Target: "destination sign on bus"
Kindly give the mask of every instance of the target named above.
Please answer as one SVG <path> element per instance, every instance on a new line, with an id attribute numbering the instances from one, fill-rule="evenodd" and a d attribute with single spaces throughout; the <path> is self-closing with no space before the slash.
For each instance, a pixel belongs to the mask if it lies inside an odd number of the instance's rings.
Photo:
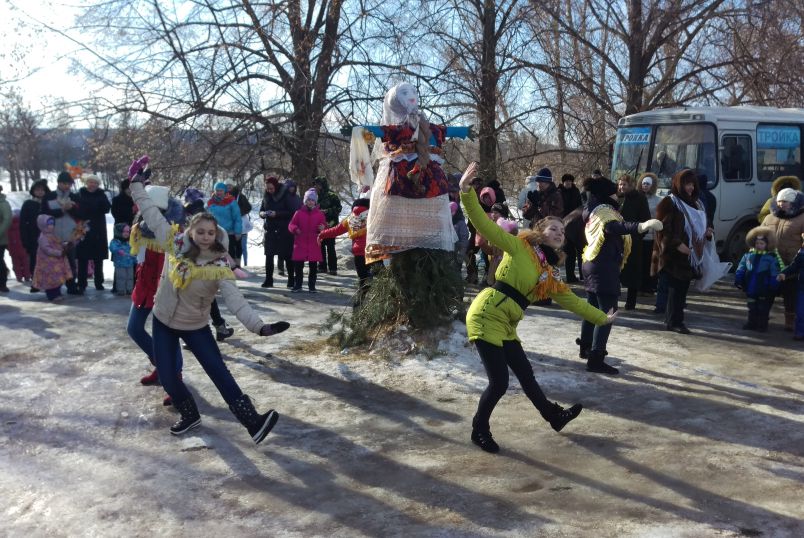
<path id="1" fill-rule="evenodd" d="M 757 127 L 757 144 L 758 148 L 767 149 L 790 149 L 799 147 L 800 143 L 800 131 L 798 127 L 788 126 L 768 126 L 766 125 Z"/>
<path id="2" fill-rule="evenodd" d="M 642 127 L 638 128 L 633 128 L 619 129 L 618 134 L 619 142 L 622 144 L 648 144 L 650 139 L 651 129 L 650 127 Z"/>

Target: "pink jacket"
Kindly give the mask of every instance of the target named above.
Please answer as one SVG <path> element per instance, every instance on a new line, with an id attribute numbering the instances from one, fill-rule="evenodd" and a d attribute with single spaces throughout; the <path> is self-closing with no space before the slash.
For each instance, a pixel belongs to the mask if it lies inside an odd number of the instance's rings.
<path id="1" fill-rule="evenodd" d="M 316 206 L 313 210 L 303 206 L 295 212 L 288 226 L 288 230 L 294 235 L 294 243 L 292 257 L 292 261 L 302 261 L 319 262 L 323 261 L 320 247 L 317 241 L 318 233 L 326 227 L 326 219 L 324 213 Z"/>

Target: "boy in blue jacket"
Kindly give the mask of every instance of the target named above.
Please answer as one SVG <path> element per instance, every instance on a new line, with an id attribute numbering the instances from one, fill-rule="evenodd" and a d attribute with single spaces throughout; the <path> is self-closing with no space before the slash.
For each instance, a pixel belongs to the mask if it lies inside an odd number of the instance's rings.
<path id="1" fill-rule="evenodd" d="M 768 327 L 769 314 L 772 303 L 778 289 L 778 282 L 777 278 L 783 268 L 783 264 L 775 248 L 773 230 L 767 227 L 758 226 L 749 231 L 746 237 L 746 242 L 750 249 L 742 258 L 735 273 L 735 286 L 745 292 L 747 297 L 748 321 L 743 327 L 744 330 L 755 330 L 761 332 L 766 332 Z"/>

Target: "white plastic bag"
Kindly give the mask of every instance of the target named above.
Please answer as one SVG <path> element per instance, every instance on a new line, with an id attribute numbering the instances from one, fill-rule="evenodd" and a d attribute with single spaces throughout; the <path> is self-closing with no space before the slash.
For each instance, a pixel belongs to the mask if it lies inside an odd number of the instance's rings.
<path id="1" fill-rule="evenodd" d="M 706 292 L 719 280 L 728 274 L 732 266 L 731 262 L 721 262 L 715 248 L 715 242 L 713 237 L 711 240 L 705 241 L 702 257 L 701 273 L 701 277 L 694 282 L 693 289 L 702 292 Z"/>

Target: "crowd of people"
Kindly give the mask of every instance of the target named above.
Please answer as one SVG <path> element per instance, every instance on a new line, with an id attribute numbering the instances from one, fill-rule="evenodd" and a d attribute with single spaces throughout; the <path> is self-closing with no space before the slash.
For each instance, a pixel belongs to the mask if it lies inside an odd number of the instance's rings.
<path id="1" fill-rule="evenodd" d="M 664 315 L 665 329 L 689 335 L 684 315 L 690 284 L 705 271 L 704 250 L 713 233 L 714 200 L 691 169 L 675 172 L 667 196 L 657 196 L 658 176 L 648 172 L 637 178 L 625 174 L 612 181 L 596 170 L 577 185 L 575 176 L 565 173 L 557 183 L 548 167 L 528 177 L 512 211 L 499 182 L 484 182 L 471 165 L 464 174 L 448 176 L 450 207 L 455 235 L 455 268 L 481 288 L 466 316 L 468 337 L 474 342 L 490 379 L 473 420 L 472 442 L 491 453 L 500 450 L 490 433 L 489 416 L 507 388 L 509 367 L 541 415 L 558 431 L 582 411 L 580 403 L 566 409 L 544 397 L 516 334 L 516 325 L 529 305 L 550 306 L 552 301 L 582 317 L 577 344 L 590 372 L 616 376 L 618 369 L 605 362 L 608 340 L 617 314 L 622 288 L 626 289 L 624 309 L 635 310 L 639 295 L 655 295 L 653 313 Z M 43 291 L 49 301 L 60 301 L 63 285 L 69 295 L 83 295 L 91 277 L 96 290 L 105 290 L 104 260 L 110 257 L 114 268 L 111 292 L 133 299 L 126 330 L 155 368 L 140 381 L 165 387 L 165 404 L 173 404 L 181 416 L 170 432 L 179 435 L 199 425 L 201 416 L 182 379 L 182 353 L 179 340 L 196 356 L 231 409 L 258 443 L 277 422 L 277 412 L 258 413 L 224 364 L 216 344 L 234 333 L 222 317 L 215 297 L 218 292 L 239 321 L 250 330 L 265 337 L 288 329 L 287 322 L 263 323 L 231 281 L 246 262 L 252 205 L 235 184 L 218 182 L 208 196 L 196 188 L 185 189 L 182 205 L 164 187 L 150 186 L 147 160 L 135 162 L 115 197 L 109 197 L 94 174 L 85 175 L 80 190 L 68 172 L 59 174 L 52 192 L 46 180 L 36 181 L 16 217 L 0 189 L 0 261 L 8 247 L 18 281 L 29 282 L 31 293 Z M 268 175 L 258 213 L 264 228 L 265 277 L 261 287 L 274 288 L 276 270 L 293 294 L 304 290 L 315 294 L 318 273 L 339 274 L 335 237 L 348 234 L 358 279 L 354 303 L 357 307 L 381 261 L 366 258 L 366 233 L 371 204 L 367 188 L 354 200 L 347 218 L 341 218 L 342 202 L 324 177 L 316 177 L 300 196 L 295 182 Z M 786 327 L 798 341 L 804 339 L 804 279 L 797 277 L 804 266 L 804 195 L 797 177 L 777 178 L 758 225 L 746 235 L 748 250 L 736 269 L 734 284 L 746 293 L 747 317 L 744 330 L 767 331 L 770 309 L 777 295 L 783 298 Z M 8 271 L 4 261 L 0 262 L 0 291 L 6 292 Z M 586 299 L 577 297 L 566 284 L 581 282 Z M 114 218 L 113 238 L 106 237 L 106 213 Z M 153 313 L 153 335 L 147 333 L 145 322 Z"/>

